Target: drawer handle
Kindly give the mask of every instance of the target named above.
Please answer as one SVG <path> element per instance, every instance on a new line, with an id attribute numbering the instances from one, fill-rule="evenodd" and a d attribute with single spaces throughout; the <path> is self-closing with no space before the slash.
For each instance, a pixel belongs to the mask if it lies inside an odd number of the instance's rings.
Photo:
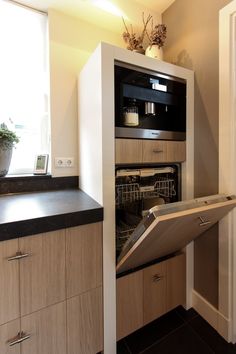
<path id="1" fill-rule="evenodd" d="M 18 260 L 24 258 L 28 257 L 30 255 L 27 253 L 16 252 L 16 255 L 8 258 L 8 261 Z"/>
<path id="2" fill-rule="evenodd" d="M 12 340 L 8 341 L 9 346 L 13 346 L 22 342 L 30 338 L 32 336 L 29 334 L 27 334 L 22 331 L 20 332 L 19 332 L 17 336 Z"/>
<path id="3" fill-rule="evenodd" d="M 155 149 L 153 149 L 153 153 L 163 153 L 163 150 Z"/>
<path id="4" fill-rule="evenodd" d="M 199 219 L 201 221 L 199 225 L 201 228 L 201 226 L 205 226 L 211 224 L 211 221 L 207 220 L 209 221 L 205 220 L 204 219 L 204 218 L 200 216 Z"/>
<path id="5" fill-rule="evenodd" d="M 155 274 L 154 276 L 153 274 L 152 280 L 153 278 L 153 282 L 158 282 L 162 280 L 163 278 L 163 276 L 158 275 L 160 274 Z"/>

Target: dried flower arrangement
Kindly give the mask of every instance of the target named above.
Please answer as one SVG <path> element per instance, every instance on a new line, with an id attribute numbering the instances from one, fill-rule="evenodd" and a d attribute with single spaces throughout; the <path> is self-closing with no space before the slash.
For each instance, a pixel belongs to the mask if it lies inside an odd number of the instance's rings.
<path id="1" fill-rule="evenodd" d="M 157 45 L 159 49 L 163 46 L 164 46 L 165 40 L 166 40 L 167 28 L 165 24 L 161 24 L 155 25 L 153 28 L 153 23 L 152 21 L 151 31 L 149 35 L 146 29 L 146 33 L 151 46 L 153 45 Z"/>
<path id="2" fill-rule="evenodd" d="M 135 32 L 134 34 L 132 23 L 130 26 L 130 32 L 127 26 L 123 17 L 122 18 L 124 24 L 125 30 L 122 35 L 125 42 L 126 43 L 128 44 L 127 47 L 128 50 L 135 51 L 133 50 L 144 52 L 143 46 L 143 42 L 146 31 L 147 26 L 152 17 L 151 15 L 148 15 L 147 19 L 145 20 L 144 16 L 144 12 L 142 15 L 143 25 L 144 26 L 142 31 L 141 35 L 137 37 L 136 34 Z"/>

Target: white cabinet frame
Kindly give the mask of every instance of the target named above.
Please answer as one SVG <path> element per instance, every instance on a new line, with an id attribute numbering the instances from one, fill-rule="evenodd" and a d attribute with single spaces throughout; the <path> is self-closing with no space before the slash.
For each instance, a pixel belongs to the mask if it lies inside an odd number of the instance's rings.
<path id="1" fill-rule="evenodd" d="M 169 63 L 147 57 L 143 55 L 136 53 L 107 44 L 101 43 L 92 55 L 80 74 L 78 91 L 79 117 L 79 144 L 80 188 L 104 207 L 103 240 L 103 279 L 104 311 L 104 354 L 116 354 L 116 277 L 115 244 L 115 168 L 115 141 L 114 128 L 115 124 L 114 111 L 114 65 L 116 61 L 125 63 L 150 70 L 185 79 L 187 83 L 187 130 L 186 161 L 182 166 L 182 199 L 193 199 L 193 176 L 194 156 L 193 152 L 194 140 L 194 108 L 193 101 L 194 84 L 192 71 Z M 188 245 L 187 250 L 187 307 L 191 306 L 191 302 L 193 283 L 193 245 Z"/>
<path id="2" fill-rule="evenodd" d="M 236 0 L 234 0 L 220 11 L 219 46 L 219 192 L 236 194 L 236 103 L 235 99 L 236 95 Z M 234 209 L 220 222 L 219 229 L 219 303 L 218 330 L 229 342 L 236 343 L 236 263 L 235 259 L 236 253 L 236 236 L 235 232 L 236 222 L 236 210 Z"/>

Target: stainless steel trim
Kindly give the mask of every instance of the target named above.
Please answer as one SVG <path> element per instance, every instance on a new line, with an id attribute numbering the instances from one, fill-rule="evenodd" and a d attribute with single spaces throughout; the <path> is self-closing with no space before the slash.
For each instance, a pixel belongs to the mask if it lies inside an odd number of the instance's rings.
<path id="1" fill-rule="evenodd" d="M 152 152 L 155 153 L 163 153 L 163 150 L 153 149 Z"/>
<path id="2" fill-rule="evenodd" d="M 158 275 L 160 274 L 155 274 L 155 276 L 154 274 L 152 278 L 153 282 L 158 282 L 162 280 L 163 278 L 163 276 Z"/>
<path id="3" fill-rule="evenodd" d="M 205 219 L 200 216 L 199 219 L 201 222 L 199 225 L 200 226 L 205 226 L 211 224 L 211 221 L 203 220 Z"/>
<path id="4" fill-rule="evenodd" d="M 22 331 L 20 332 L 19 332 L 17 336 L 16 335 L 15 339 L 8 342 L 9 346 L 13 346 L 17 344 L 19 344 L 24 341 L 30 338 L 31 336 L 30 334 L 26 334 Z"/>
<path id="5" fill-rule="evenodd" d="M 8 258 L 7 260 L 10 261 L 17 260 L 28 257 L 29 255 L 28 253 L 24 253 L 24 254 L 20 252 L 16 252 L 16 255 Z"/>
<path id="6" fill-rule="evenodd" d="M 186 139 L 186 134 L 185 132 L 181 132 L 165 131 L 159 130 L 143 129 L 139 128 L 119 127 L 115 127 L 115 137 L 118 138 L 149 139 L 155 139 L 170 140 L 185 141 Z"/>
<path id="7" fill-rule="evenodd" d="M 149 70 L 145 68 L 133 65 L 134 64 L 129 64 L 119 61 L 115 60 L 115 65 L 118 66 L 133 70 L 135 70 L 144 73 L 161 78 L 162 78 L 166 79 L 183 83 L 186 83 L 186 80 L 181 78 L 176 77 L 161 73 L 161 72 Z"/>

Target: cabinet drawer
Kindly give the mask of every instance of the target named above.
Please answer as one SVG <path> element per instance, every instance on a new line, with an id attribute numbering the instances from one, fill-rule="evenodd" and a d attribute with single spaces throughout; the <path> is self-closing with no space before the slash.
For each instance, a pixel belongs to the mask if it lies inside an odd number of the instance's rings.
<path id="1" fill-rule="evenodd" d="M 166 262 L 161 262 L 161 263 L 154 265 L 144 269 L 143 272 L 144 300 L 144 325 L 163 315 L 166 311 Z"/>
<path id="2" fill-rule="evenodd" d="M 117 340 L 122 338 L 133 332 L 139 328 L 143 326 L 143 271 L 139 271 L 120 278 L 116 281 L 117 287 Z"/>
<path id="3" fill-rule="evenodd" d="M 183 141 L 158 141 L 144 140 L 143 143 L 143 162 L 145 163 L 149 163 L 180 162 L 185 161 L 186 157 L 186 143 Z"/>
<path id="4" fill-rule="evenodd" d="M 19 300 L 19 260 L 12 258 L 17 255 L 18 249 L 18 239 L 0 242 L 0 305 L 0 325 L 4 323 L 8 322 L 19 317 L 20 313 Z M 11 261 L 7 260 L 11 258 Z"/>
<path id="5" fill-rule="evenodd" d="M 166 263 L 167 275 L 168 273 L 167 282 L 167 294 L 166 298 L 167 304 L 167 311 L 171 310 L 177 306 L 182 305 L 184 306 L 186 301 L 186 257 L 184 253 L 169 259 Z"/>
<path id="6" fill-rule="evenodd" d="M 9 344 L 15 340 L 17 335 L 20 330 L 20 321 L 19 319 L 10 322 L 6 324 L 0 326 L 0 353 L 3 354 L 20 354 L 20 344 L 11 346 Z"/>
<path id="7" fill-rule="evenodd" d="M 57 304 L 38 311 L 26 316 L 21 318 L 21 329 L 24 333 L 28 333 L 31 337 L 21 343 L 21 354 L 34 354 L 38 353 L 45 354 L 66 354 L 66 302 L 62 302 Z"/>
<path id="8" fill-rule="evenodd" d="M 100 286 L 99 288 L 93 289 L 80 295 L 71 298 L 67 300 L 67 324 L 68 328 L 67 332 L 68 336 L 68 354 L 95 354 L 103 349 L 103 326 L 102 303 L 102 289 Z"/>
<path id="9" fill-rule="evenodd" d="M 65 230 L 60 230 L 58 231 L 35 235 L 36 236 L 23 237 L 19 239 L 20 252 L 27 253 L 30 255 L 20 260 L 20 293 L 21 315 L 25 315 L 61 301 L 65 299 Z"/>
<path id="10" fill-rule="evenodd" d="M 141 163 L 142 161 L 142 140 L 136 139 L 116 139 L 115 142 L 115 162 L 116 164 L 123 163 Z"/>
<path id="11" fill-rule="evenodd" d="M 66 261 L 67 277 L 66 282 L 67 298 L 77 295 L 102 285 L 102 223 L 95 223 L 93 224 L 83 225 L 79 227 L 70 228 L 66 230 Z"/>

